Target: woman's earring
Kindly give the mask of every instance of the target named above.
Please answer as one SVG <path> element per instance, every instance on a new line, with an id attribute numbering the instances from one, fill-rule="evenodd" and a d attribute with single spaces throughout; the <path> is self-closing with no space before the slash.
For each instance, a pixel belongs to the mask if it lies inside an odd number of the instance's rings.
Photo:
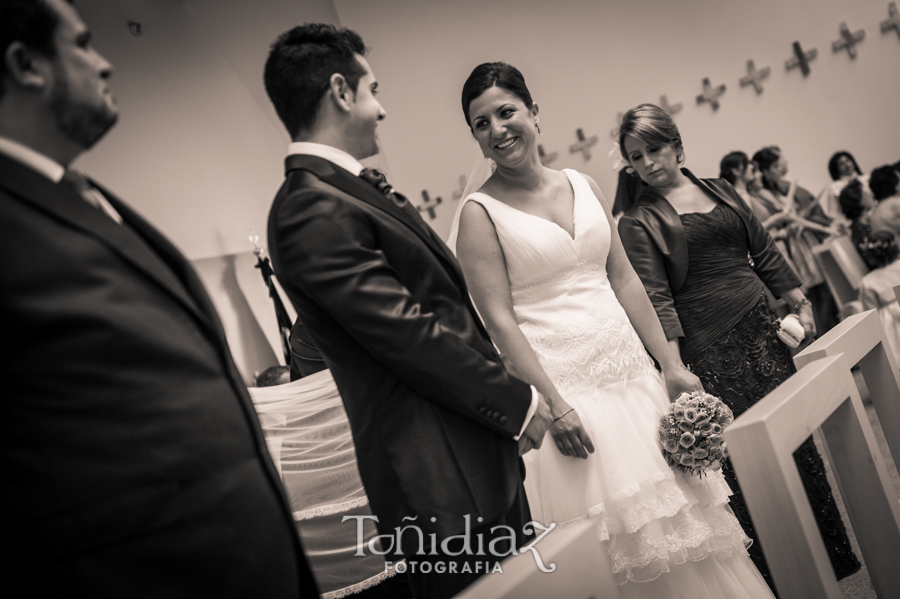
<path id="1" fill-rule="evenodd" d="M 539 135 L 541 135 L 542 134 L 541 129 L 539 125 L 539 121 L 540 120 L 536 119 L 533 121 L 535 122 L 535 126 L 537 130 Z"/>
<path id="2" fill-rule="evenodd" d="M 683 155 L 678 155 L 677 158 L 677 163 L 680 164 L 683 162 Z"/>

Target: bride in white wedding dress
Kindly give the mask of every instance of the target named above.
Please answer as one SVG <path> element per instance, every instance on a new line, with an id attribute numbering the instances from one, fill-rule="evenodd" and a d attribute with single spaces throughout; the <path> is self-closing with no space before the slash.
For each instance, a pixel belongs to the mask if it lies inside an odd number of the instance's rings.
<path id="1" fill-rule="evenodd" d="M 519 441 L 527 467 L 525 486 L 533 520 L 564 525 L 591 519 L 596 523 L 601 543 L 624 596 L 681 599 L 774 597 L 745 552 L 748 540 L 727 504 L 730 491 L 719 471 L 698 478 L 670 469 L 660 452 L 655 429 L 672 396 L 701 387 L 699 381 L 672 356 L 654 310 L 620 243 L 605 199 L 594 181 L 573 170 L 556 171 L 542 166 L 537 149 L 538 111 L 518 70 L 503 63 L 486 63 L 474 69 L 463 89 L 463 111 L 485 157 L 496 163 L 496 170 L 477 191 L 462 198 L 448 243 L 457 253 L 475 302 L 509 369 L 548 397 L 555 420 L 550 429 L 553 441 L 532 452 L 528 440 Z M 646 350 L 662 365 L 664 383 Z"/>

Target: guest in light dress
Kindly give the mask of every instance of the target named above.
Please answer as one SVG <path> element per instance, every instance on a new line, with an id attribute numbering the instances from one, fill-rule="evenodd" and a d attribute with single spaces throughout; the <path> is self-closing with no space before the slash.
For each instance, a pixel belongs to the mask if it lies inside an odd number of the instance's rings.
<path id="1" fill-rule="evenodd" d="M 886 231 L 878 231 L 870 237 L 870 255 L 879 260 L 881 265 L 863 277 L 860 286 L 860 298 L 864 310 L 877 309 L 895 358 L 895 364 L 900 364 L 900 305 L 894 292 L 894 287 L 900 285 L 900 249 L 894 236 Z"/>

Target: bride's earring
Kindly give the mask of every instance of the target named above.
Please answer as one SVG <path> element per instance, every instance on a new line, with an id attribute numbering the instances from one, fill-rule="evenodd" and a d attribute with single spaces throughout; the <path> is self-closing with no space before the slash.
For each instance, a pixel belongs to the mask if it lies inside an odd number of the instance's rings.
<path id="1" fill-rule="evenodd" d="M 537 130 L 539 135 L 541 135 L 542 134 L 541 129 L 539 125 L 539 119 L 535 118 L 534 120 L 535 126 Z"/>

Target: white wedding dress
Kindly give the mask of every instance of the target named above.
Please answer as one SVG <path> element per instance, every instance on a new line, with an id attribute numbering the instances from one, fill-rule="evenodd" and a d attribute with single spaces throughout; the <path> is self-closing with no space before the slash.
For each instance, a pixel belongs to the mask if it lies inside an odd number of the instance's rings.
<path id="1" fill-rule="evenodd" d="M 557 224 L 518 210 L 481 192 L 472 193 L 462 202 L 474 201 L 485 207 L 495 227 L 505 257 L 517 321 L 557 390 L 577 411 L 596 449 L 587 460 L 563 456 L 548 436 L 541 449 L 524 455 L 527 471 L 525 486 L 533 520 L 564 526 L 592 518 L 614 574 L 624 596 L 681 599 L 774 597 L 745 552 L 749 542 L 727 504 L 730 491 L 720 472 L 698 477 L 671 470 L 662 456 L 657 438 L 658 421 L 670 402 L 658 374 L 611 287 L 605 269 L 610 243 L 610 224 L 586 179 L 574 170 L 565 170 L 574 191 L 574 239 Z"/>

